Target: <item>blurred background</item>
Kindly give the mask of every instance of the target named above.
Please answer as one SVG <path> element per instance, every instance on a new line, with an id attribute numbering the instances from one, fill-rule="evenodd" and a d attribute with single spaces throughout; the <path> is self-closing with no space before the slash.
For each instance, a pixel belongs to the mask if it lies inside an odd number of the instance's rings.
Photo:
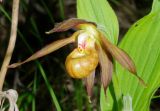
<path id="1" fill-rule="evenodd" d="M 54 24 L 62 21 L 66 19 L 76 17 L 76 0 L 20 0 L 20 8 L 18 29 L 19 29 L 16 45 L 11 62 L 12 63 L 23 60 L 44 46 L 56 40 L 64 38 L 70 36 L 75 30 L 70 30 L 66 32 L 59 33 L 55 33 L 50 35 L 47 35 L 44 33 L 54 27 Z M 100 83 L 97 81 L 95 82 L 94 93 L 92 100 L 93 104 L 89 104 L 83 83 L 79 80 L 74 80 L 68 76 L 65 70 L 64 64 L 66 56 L 70 53 L 74 46 L 73 44 L 64 47 L 38 60 L 40 62 L 47 77 L 47 81 L 49 82 L 52 87 L 61 106 L 63 111 L 96 111 L 100 110 L 99 105 L 99 99 Z M 5 82 L 4 89 L 14 88 L 18 91 L 19 95 L 18 106 L 19 104 L 20 111 L 30 111 L 34 106 L 37 111 L 56 111 L 56 110 L 49 93 L 48 88 L 44 81 L 44 77 L 40 71 L 40 67 L 38 66 L 37 62 L 30 62 L 24 65 L 23 65 L 18 68 L 14 69 L 9 69 Z M 121 40 L 128 29 L 133 23 L 144 16 L 149 13 L 152 4 L 152 0 L 108 0 L 111 5 L 116 13 L 119 21 L 120 29 L 119 41 Z M 12 0 L 4 0 L 0 5 L 0 66 L 1 66 L 5 53 L 8 43 L 10 32 L 10 20 L 12 5 Z M 160 111 L 160 99 L 156 98 L 152 100 L 150 107 L 151 111 Z M 156 95 L 160 95 L 160 90 L 157 90 Z M 96 74 L 97 78 L 100 77 Z"/>

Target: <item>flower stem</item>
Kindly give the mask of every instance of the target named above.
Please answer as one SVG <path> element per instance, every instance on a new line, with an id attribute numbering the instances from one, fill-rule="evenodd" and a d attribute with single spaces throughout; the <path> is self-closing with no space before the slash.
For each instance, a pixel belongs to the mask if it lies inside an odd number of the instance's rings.
<path id="1" fill-rule="evenodd" d="M 17 33 L 18 17 L 19 4 L 19 0 L 13 0 L 12 16 L 11 29 L 9 44 L 7 49 L 5 57 L 0 71 L 0 90 L 2 90 L 5 78 L 7 72 L 8 66 L 10 62 L 12 55 L 15 45 Z"/>

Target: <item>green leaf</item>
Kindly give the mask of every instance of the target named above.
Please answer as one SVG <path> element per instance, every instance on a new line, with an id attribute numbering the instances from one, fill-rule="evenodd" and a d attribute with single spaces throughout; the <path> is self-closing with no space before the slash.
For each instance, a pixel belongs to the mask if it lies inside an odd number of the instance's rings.
<path id="1" fill-rule="evenodd" d="M 107 1 L 105 0 L 77 0 L 77 10 L 78 18 L 85 19 L 89 21 L 95 22 L 98 26 L 98 28 L 99 28 L 103 31 L 106 36 L 112 43 L 116 44 L 118 39 L 119 29 L 117 18 L 114 12 Z"/>
<path id="2" fill-rule="evenodd" d="M 103 87 L 101 85 L 101 89 L 100 96 L 101 94 L 100 99 L 100 103 L 101 111 L 111 111 L 112 109 L 112 105 L 107 102 L 107 100 Z M 111 96 L 112 95 L 108 96 L 111 97 Z M 113 105 L 113 100 L 112 103 Z M 107 92 L 108 94 L 108 91 Z M 111 100 L 112 100 L 112 99 L 111 98 Z M 111 102 L 111 101 L 110 100 L 110 102 Z"/>
<path id="3" fill-rule="evenodd" d="M 160 74 L 160 38 L 159 34 L 160 30 L 160 12 L 158 11 L 153 11 L 158 9 L 157 5 L 159 4 L 154 4 L 159 2 L 159 0 L 155 0 L 153 4 L 152 12 L 134 24 L 129 30 L 120 44 L 120 48 L 121 48 L 127 52 L 133 59 L 134 60 L 137 67 L 137 71 L 139 76 L 147 83 L 147 88 L 145 88 L 140 84 L 139 83 L 137 78 L 133 76 L 127 71 L 124 69 L 117 63 L 116 68 L 117 66 L 117 71 L 120 84 L 120 86 L 124 95 L 128 95 L 132 97 L 133 109 L 135 111 L 149 111 L 150 102 L 152 97 L 152 96 L 157 89 L 160 85 L 160 80 L 159 82 Z"/>
<path id="4" fill-rule="evenodd" d="M 152 11 L 150 12 L 153 12 L 160 11 L 160 0 L 154 0 L 153 3 L 152 7 Z"/>

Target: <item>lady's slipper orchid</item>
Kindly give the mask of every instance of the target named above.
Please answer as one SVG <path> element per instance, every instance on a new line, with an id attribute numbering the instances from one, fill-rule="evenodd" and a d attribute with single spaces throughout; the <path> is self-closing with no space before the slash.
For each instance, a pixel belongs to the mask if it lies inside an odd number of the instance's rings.
<path id="1" fill-rule="evenodd" d="M 49 34 L 54 32 L 58 32 L 65 31 L 71 28 L 80 29 L 74 33 L 71 37 L 60 40 L 59 40 L 48 45 L 40 50 L 24 61 L 19 63 L 15 63 L 9 66 L 10 68 L 14 68 L 27 62 L 34 60 L 50 53 L 70 43 L 77 42 L 77 47 L 67 56 L 65 64 L 67 72 L 71 77 L 80 79 L 84 78 L 86 84 L 87 92 L 89 96 L 89 98 L 92 94 L 92 88 L 94 83 L 95 71 L 98 64 L 99 63 L 101 71 L 101 79 L 104 89 L 106 90 L 111 80 L 113 69 L 113 64 L 112 57 L 116 59 L 121 65 L 137 77 L 141 83 L 145 85 L 143 81 L 137 74 L 135 66 L 131 58 L 121 49 L 111 43 L 97 28 L 96 24 L 91 22 L 86 21 L 81 19 L 72 18 L 56 25 L 53 29 L 45 33 Z"/>

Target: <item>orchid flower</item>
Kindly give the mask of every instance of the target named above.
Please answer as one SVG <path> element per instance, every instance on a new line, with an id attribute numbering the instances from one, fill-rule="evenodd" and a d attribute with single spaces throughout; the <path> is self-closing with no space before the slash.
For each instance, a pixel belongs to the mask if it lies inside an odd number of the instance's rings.
<path id="1" fill-rule="evenodd" d="M 68 44 L 75 42 L 77 43 L 77 45 L 73 51 L 67 56 L 65 64 L 66 68 L 66 70 L 71 77 L 73 78 L 84 79 L 85 81 L 87 92 L 89 97 L 91 97 L 92 93 L 92 89 L 94 82 L 95 75 L 95 71 L 97 66 L 100 65 L 100 69 L 101 81 L 105 91 L 106 91 L 107 88 L 111 80 L 113 71 L 113 58 L 117 60 L 120 64 L 130 72 L 136 76 L 143 85 L 145 85 L 144 81 L 137 75 L 136 69 L 133 61 L 126 52 L 119 48 L 115 45 L 111 43 L 97 27 L 96 23 L 86 21 L 81 19 L 72 18 L 56 25 L 53 29 L 45 33 L 50 34 L 56 32 L 61 32 L 73 28 L 78 30 L 71 36 L 67 38 L 60 40 L 54 42 L 46 46 L 37 52 L 27 59 L 22 62 L 16 63 L 10 65 L 9 68 L 14 68 L 27 62 L 34 60 L 50 53 Z"/>

